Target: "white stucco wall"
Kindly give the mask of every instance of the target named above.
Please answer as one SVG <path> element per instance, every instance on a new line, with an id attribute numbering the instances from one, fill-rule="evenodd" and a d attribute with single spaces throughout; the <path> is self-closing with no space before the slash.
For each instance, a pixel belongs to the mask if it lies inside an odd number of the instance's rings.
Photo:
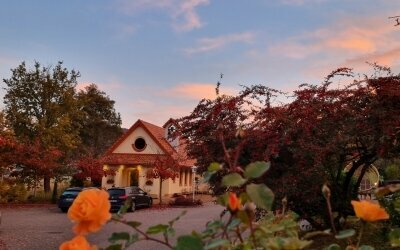
<path id="1" fill-rule="evenodd" d="M 158 198 L 159 196 L 160 179 L 153 179 L 153 185 L 145 185 L 147 180 L 146 173 L 149 167 L 139 166 L 141 165 L 133 166 L 126 166 L 122 165 L 116 166 L 109 166 L 105 165 L 104 169 L 112 168 L 116 170 L 114 178 L 114 186 L 119 187 L 129 186 L 130 172 L 133 168 L 137 168 L 139 171 L 139 187 L 153 196 Z M 187 177 L 187 181 L 186 186 L 184 181 L 185 177 L 184 171 L 182 178 L 182 185 L 180 185 L 180 180 L 179 176 L 175 178 L 175 182 L 171 179 L 166 180 L 163 182 L 162 193 L 163 196 L 170 196 L 175 193 L 190 192 L 194 191 L 192 190 L 193 178 L 191 182 L 189 176 L 191 171 L 190 169 L 186 171 Z M 113 184 L 106 184 L 107 180 L 111 177 L 107 176 L 102 178 L 102 187 L 106 189 L 111 188 Z M 194 178 L 194 175 L 191 176 Z"/>
<path id="2" fill-rule="evenodd" d="M 142 127 L 138 127 L 112 152 L 115 153 L 126 153 L 147 154 L 159 154 L 164 153 L 160 147 L 157 144 L 146 132 Z M 132 145 L 138 137 L 142 137 L 146 142 L 147 146 L 146 147 L 143 151 L 138 152 L 133 149 Z"/>

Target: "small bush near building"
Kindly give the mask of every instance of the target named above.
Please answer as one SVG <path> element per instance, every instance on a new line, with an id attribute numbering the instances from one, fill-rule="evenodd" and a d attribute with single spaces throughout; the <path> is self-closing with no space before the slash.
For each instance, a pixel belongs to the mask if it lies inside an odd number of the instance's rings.
<path id="1" fill-rule="evenodd" d="M 193 200 L 192 198 L 188 198 L 184 196 L 178 196 L 173 200 L 168 203 L 172 206 L 199 206 L 203 204 L 201 200 L 199 199 L 197 199 Z"/>
<path id="2" fill-rule="evenodd" d="M 0 182 L 0 203 L 7 203 L 14 202 L 18 203 L 23 202 L 26 200 L 27 192 L 25 185 L 20 183 L 11 183 L 3 181 L 4 182 Z"/>
<path id="3" fill-rule="evenodd" d="M 32 203 L 50 203 L 51 201 L 52 195 L 51 191 L 50 193 L 45 193 L 44 191 L 40 190 L 41 191 L 37 191 L 36 195 L 31 194 L 31 195 L 28 196 L 27 201 L 27 202 Z"/>

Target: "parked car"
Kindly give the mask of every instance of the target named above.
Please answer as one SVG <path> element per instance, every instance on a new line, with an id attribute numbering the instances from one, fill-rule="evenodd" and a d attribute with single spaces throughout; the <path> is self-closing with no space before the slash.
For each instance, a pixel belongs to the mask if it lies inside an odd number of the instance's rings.
<path id="1" fill-rule="evenodd" d="M 129 187 L 116 187 L 108 189 L 107 191 L 109 194 L 109 198 L 111 205 L 111 211 L 118 211 L 127 201 L 129 206 L 128 211 L 133 212 L 138 207 L 151 207 L 153 202 L 152 197 L 140 188 L 135 186 Z"/>
<path id="2" fill-rule="evenodd" d="M 57 203 L 62 212 L 67 212 L 69 208 L 70 207 L 77 196 L 82 190 L 82 188 L 80 187 L 74 187 L 72 188 L 68 188 L 63 192 L 59 198 Z"/>
<path id="3" fill-rule="evenodd" d="M 73 187 L 71 188 L 67 188 L 61 195 L 58 200 L 57 204 L 59 208 L 60 208 L 62 212 L 67 212 L 69 208 L 72 204 L 75 199 L 82 190 L 97 188 L 95 187 L 81 188 L 83 187 Z"/>

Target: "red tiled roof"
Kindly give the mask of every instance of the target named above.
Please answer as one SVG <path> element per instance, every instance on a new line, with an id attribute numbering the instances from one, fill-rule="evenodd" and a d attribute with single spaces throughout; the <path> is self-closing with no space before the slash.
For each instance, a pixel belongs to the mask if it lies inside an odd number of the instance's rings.
<path id="1" fill-rule="evenodd" d="M 167 157 L 167 155 L 151 154 L 139 154 L 119 153 L 114 153 L 104 156 L 101 160 L 102 164 L 113 165 L 153 165 L 157 160 L 161 160 Z M 180 166 L 183 167 L 190 167 L 194 165 L 195 161 L 193 160 L 186 160 L 184 161 L 180 161 Z"/>
<path id="2" fill-rule="evenodd" d="M 158 143 L 162 150 L 169 154 L 174 154 L 175 152 L 174 148 L 171 146 L 169 142 L 165 139 L 164 134 L 164 130 L 163 128 L 147 122 L 140 120 L 138 121 L 141 121 L 145 128 L 153 138 L 154 139 L 156 140 L 156 143 Z"/>
<path id="3" fill-rule="evenodd" d="M 146 154 L 139 154 L 119 153 L 114 153 L 106 155 L 102 158 L 102 162 L 103 164 L 116 165 L 127 164 L 125 165 L 136 164 L 150 165 L 153 164 L 158 159 L 167 157 L 165 156 L 167 155 Z"/>

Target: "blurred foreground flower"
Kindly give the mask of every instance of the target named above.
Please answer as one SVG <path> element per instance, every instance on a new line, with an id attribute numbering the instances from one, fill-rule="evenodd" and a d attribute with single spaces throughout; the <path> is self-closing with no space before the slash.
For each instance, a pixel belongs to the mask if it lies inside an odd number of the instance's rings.
<path id="1" fill-rule="evenodd" d="M 70 208 L 68 212 L 68 217 L 77 224 L 74 227 L 74 232 L 77 234 L 86 234 L 86 233 L 98 231 L 104 223 L 105 224 L 111 217 L 110 210 L 111 206 L 108 199 L 109 195 L 106 191 L 102 190 L 94 189 L 89 189 L 81 192 L 77 197 Z"/>
<path id="2" fill-rule="evenodd" d="M 98 248 L 95 246 L 90 246 L 89 242 L 86 239 L 86 238 L 80 235 L 78 235 L 70 241 L 65 242 L 61 245 L 59 249 L 62 250 L 95 250 Z"/>
<path id="3" fill-rule="evenodd" d="M 367 201 L 354 201 L 354 200 L 350 202 L 353 206 L 356 216 L 360 218 L 365 221 L 372 222 L 380 220 L 384 220 L 389 219 L 389 215 L 388 214 L 384 208 L 380 207 L 380 205 Z"/>

